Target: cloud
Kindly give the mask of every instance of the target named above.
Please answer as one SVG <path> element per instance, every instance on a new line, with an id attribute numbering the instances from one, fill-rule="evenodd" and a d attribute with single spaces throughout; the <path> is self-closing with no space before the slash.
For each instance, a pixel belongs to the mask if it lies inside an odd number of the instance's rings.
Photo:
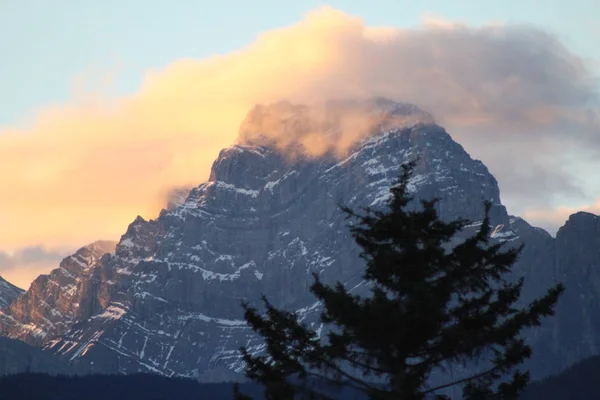
<path id="1" fill-rule="evenodd" d="M 295 104 L 285 101 L 265 106 L 259 105 L 252 108 L 240 126 L 237 142 L 248 144 L 274 145 L 289 156 L 293 157 L 300 152 L 317 158 L 327 152 L 332 152 L 339 157 L 345 157 L 352 144 L 366 136 L 375 129 L 387 129 L 400 128 L 416 122 L 434 122 L 431 115 L 408 104 L 398 110 L 393 117 L 383 116 L 379 111 L 390 106 L 397 107 L 399 103 L 380 97 L 374 97 L 364 101 L 341 100 L 313 103 L 309 106 Z"/>
<path id="2" fill-rule="evenodd" d="M 42 273 L 44 273 L 51 269 L 58 267 L 58 263 L 66 256 L 66 252 L 61 252 L 52 250 L 48 250 L 42 247 L 37 246 L 21 248 L 15 251 L 11 254 L 0 251 L 0 275 L 6 280 L 19 287 L 26 289 L 31 281 Z"/>
<path id="3" fill-rule="evenodd" d="M 139 90 L 131 96 L 114 99 L 97 95 L 77 98 L 70 103 L 40 110 L 29 126 L 3 128 L 0 136 L 0 244 L 9 250 L 27 245 L 62 246 L 82 245 L 100 237 L 117 238 L 136 215 L 154 217 L 171 188 L 197 185 L 208 178 L 210 167 L 219 150 L 235 142 L 239 125 L 253 105 L 288 100 L 297 103 L 319 102 L 333 98 L 358 98 L 381 96 L 417 104 L 435 116 L 475 157 L 482 159 L 499 179 L 504 195 L 522 209 L 539 201 L 543 205 L 557 191 L 586 195 L 584 188 L 561 163 L 563 153 L 576 154 L 579 148 L 598 149 L 598 115 L 587 110 L 596 100 L 594 77 L 584 63 L 553 36 L 541 30 L 525 26 L 495 24 L 478 27 L 431 19 L 420 28 L 408 30 L 389 27 L 367 27 L 361 19 L 327 7 L 312 12 L 295 25 L 263 33 L 245 49 L 205 59 L 186 59 L 175 61 L 165 69 L 148 72 Z"/>

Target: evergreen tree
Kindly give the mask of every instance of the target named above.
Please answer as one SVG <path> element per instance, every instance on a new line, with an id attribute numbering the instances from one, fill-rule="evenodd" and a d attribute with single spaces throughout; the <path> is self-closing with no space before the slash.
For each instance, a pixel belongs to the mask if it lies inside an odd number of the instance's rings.
<path id="1" fill-rule="evenodd" d="M 267 399 L 282 400 L 299 398 L 332 399 L 331 391 L 325 392 L 316 382 L 357 389 L 373 400 L 414 400 L 445 397 L 437 394 L 440 390 L 460 385 L 465 399 L 514 399 L 529 381 L 529 373 L 518 368 L 533 352 L 521 336 L 524 329 L 539 326 L 541 317 L 553 315 L 556 303 L 564 288 L 559 283 L 542 297 L 521 308 L 517 307 L 524 279 L 511 282 L 506 279 L 522 248 L 508 248 L 490 241 L 489 201 L 485 205 L 485 217 L 477 233 L 461 241 L 457 236 L 470 222 L 462 219 L 449 222 L 441 221 L 436 210 L 437 199 L 421 202 L 421 207 L 408 207 L 412 199 L 407 189 L 415 162 L 405 165 L 398 181 L 391 189 L 391 196 L 386 210 L 365 209 L 359 213 L 342 206 L 343 213 L 358 222 L 350 225 L 351 234 L 362 249 L 361 257 L 367 262 L 364 277 L 370 288 L 369 296 L 352 295 L 340 282 L 332 286 L 324 284 L 316 273 L 310 290 L 323 305 L 321 319 L 328 333 L 323 339 L 313 329 L 299 322 L 295 314 L 277 309 L 264 297 L 265 315 L 244 302 L 245 320 L 266 342 L 266 355 L 254 355 L 242 348 L 247 377 L 265 387 Z M 427 384 L 433 370 L 484 360 L 487 364 L 473 375 L 434 387 Z M 236 389 L 236 400 L 248 399 Z"/>

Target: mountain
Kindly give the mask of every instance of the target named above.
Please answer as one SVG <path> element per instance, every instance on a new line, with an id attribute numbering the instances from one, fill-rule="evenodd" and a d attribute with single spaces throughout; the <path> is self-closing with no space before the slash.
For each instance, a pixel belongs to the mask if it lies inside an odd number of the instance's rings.
<path id="1" fill-rule="evenodd" d="M 555 243 L 555 278 L 565 283 L 566 289 L 557 309 L 557 319 L 548 325 L 546 342 L 551 344 L 549 353 L 554 354 L 556 358 L 553 362 L 564 367 L 563 368 L 550 370 L 546 373 L 556 373 L 565 367 L 590 356 L 600 354 L 600 217 L 586 212 L 579 212 L 570 216 L 566 224 L 557 231 Z"/>
<path id="2" fill-rule="evenodd" d="M 575 214 L 554 238 L 520 218 L 509 215 L 502 204 L 497 181 L 481 161 L 475 160 L 424 112 L 412 105 L 379 98 L 362 101 L 338 101 L 314 108 L 286 103 L 254 107 L 240 127 L 239 143 L 221 151 L 213 165 L 209 181 L 189 191 L 185 200 L 178 191 L 155 221 L 136 217 L 117 244 L 88 246 L 62 261 L 59 268 L 41 277 L 0 314 L 0 333 L 11 338 L 18 338 L 74 365 L 81 372 L 124 373 L 151 372 L 215 382 L 242 378 L 243 366 L 238 350 L 242 345 L 260 353 L 264 345 L 244 324 L 240 303 L 243 299 L 257 306 L 263 293 L 277 306 L 296 311 L 303 320 L 316 326 L 320 306 L 308 291 L 314 271 L 326 282 L 340 281 L 357 292 L 365 290 L 362 279 L 363 263 L 338 205 L 382 207 L 403 162 L 420 159 L 410 186 L 416 198 L 441 198 L 438 208 L 442 219 L 467 218 L 474 221 L 464 235 L 473 233 L 483 217 L 483 200 L 492 201 L 493 240 L 512 246 L 527 244 L 513 274 L 526 277 L 524 300 L 538 296 L 559 279 L 572 286 L 556 318 L 548 320 L 544 328 L 528 334 L 536 350 L 530 365 L 536 378 L 553 373 L 597 350 L 594 335 L 600 338 L 595 283 L 600 264 L 596 218 L 590 214 Z M 303 152 L 302 144 L 315 143 L 314 132 L 325 132 L 317 151 Z M 352 129 L 352 145 L 342 149 L 338 144 L 348 142 L 347 130 Z M 586 290 L 581 298 L 577 284 Z"/>
<path id="3" fill-rule="evenodd" d="M 20 294 L 24 293 L 24 290 L 21 289 L 0 277 L 0 308 L 6 307 L 14 301 Z"/>
<path id="4" fill-rule="evenodd" d="M 21 340 L 32 345 L 40 346 L 47 340 L 62 334 L 69 330 L 73 323 L 83 318 L 87 318 L 101 309 L 102 294 L 95 291 L 94 283 L 98 280 L 95 264 L 102 255 L 114 250 L 116 243 L 108 241 L 98 241 L 82 248 L 72 255 L 62 260 L 58 268 L 54 270 L 48 275 L 41 275 L 33 281 L 29 290 L 15 297 L 8 307 L 0 308 L 0 333 L 4 336 Z"/>

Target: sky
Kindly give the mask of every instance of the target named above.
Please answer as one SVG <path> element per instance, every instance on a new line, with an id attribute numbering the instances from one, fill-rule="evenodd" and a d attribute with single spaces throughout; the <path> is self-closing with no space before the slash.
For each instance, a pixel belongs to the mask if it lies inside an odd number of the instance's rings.
<path id="1" fill-rule="evenodd" d="M 38 274 L 56 267 L 59 257 L 96 239 L 118 239 L 137 214 L 149 219 L 157 215 L 171 187 L 196 185 L 207 179 L 210 166 L 219 150 L 235 142 L 239 125 L 252 104 L 287 99 L 298 102 L 320 101 L 329 96 L 350 97 L 381 95 L 425 107 L 474 158 L 481 159 L 498 179 L 503 201 L 511 212 L 554 233 L 574 210 L 600 211 L 600 179 L 595 171 L 600 159 L 600 119 L 597 76 L 600 69 L 600 27 L 594 0 L 420 1 L 297 1 L 286 3 L 271 0 L 206 2 L 202 0 L 182 0 L 176 3 L 159 0 L 62 1 L 62 8 L 43 0 L 1 0 L 0 5 L 0 219 L 0 275 L 24 288 Z"/>

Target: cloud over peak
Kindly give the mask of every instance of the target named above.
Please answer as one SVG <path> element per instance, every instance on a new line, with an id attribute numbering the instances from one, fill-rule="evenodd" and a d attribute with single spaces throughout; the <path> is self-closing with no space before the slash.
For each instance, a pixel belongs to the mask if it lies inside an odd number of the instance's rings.
<path id="1" fill-rule="evenodd" d="M 597 156 L 599 127 L 594 76 L 584 62 L 549 33 L 527 26 L 492 25 L 477 27 L 432 19 L 415 29 L 366 26 L 361 19 L 326 6 L 312 12 L 295 25 L 263 33 L 244 49 L 206 59 L 178 59 L 163 70 L 148 72 L 136 94 L 116 99 L 93 98 L 40 110 L 36 118 L 27 128 L 5 128 L 0 134 L 0 243 L 8 250 L 40 242 L 48 246 L 81 245 L 100 237 L 117 238 L 136 215 L 155 216 L 170 188 L 198 184 L 207 179 L 211 165 L 220 150 L 236 141 L 239 125 L 253 105 L 288 100 L 294 103 L 312 103 L 335 99 L 360 99 L 377 96 L 413 103 L 429 112 L 476 157 L 482 159 L 499 179 L 505 198 L 522 206 L 546 205 L 554 193 L 562 190 L 587 192 L 571 179 L 561 162 L 563 153 L 576 154 L 583 146 Z"/>

